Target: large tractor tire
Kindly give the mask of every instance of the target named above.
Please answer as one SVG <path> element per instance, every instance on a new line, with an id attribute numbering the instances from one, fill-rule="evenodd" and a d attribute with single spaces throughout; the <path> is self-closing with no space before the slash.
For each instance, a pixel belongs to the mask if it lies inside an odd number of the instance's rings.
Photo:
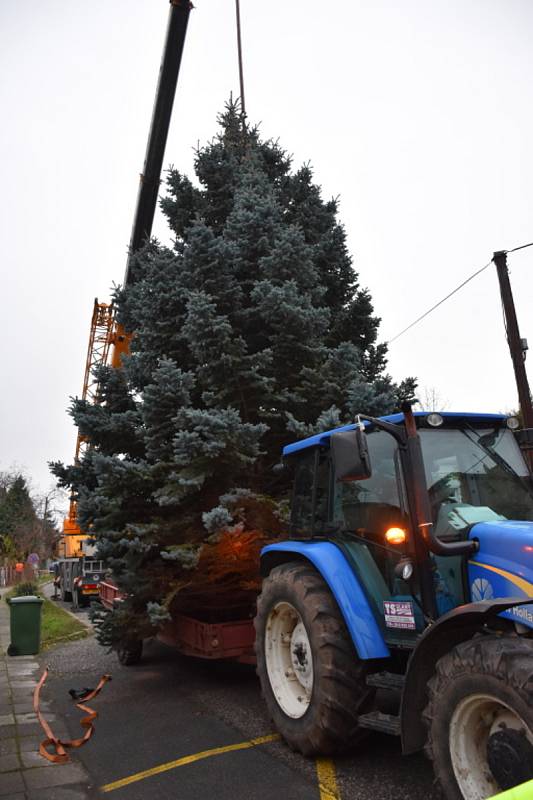
<path id="1" fill-rule="evenodd" d="M 327 585 L 314 568 L 300 562 L 293 562 L 276 567 L 264 581 L 255 617 L 257 670 L 266 704 L 276 727 L 290 746 L 307 756 L 333 754 L 353 745 L 366 734 L 357 724 L 359 713 L 372 702 L 374 692 L 366 686 L 364 665 L 358 658 L 341 613 Z"/>
<path id="2" fill-rule="evenodd" d="M 474 639 L 460 644 L 438 661 L 435 674 L 428 684 L 429 702 L 424 712 L 424 719 L 428 729 L 427 754 L 432 759 L 436 776 L 443 789 L 446 800 L 483 800 L 533 778 L 533 640 L 509 635 L 478 635 Z"/>

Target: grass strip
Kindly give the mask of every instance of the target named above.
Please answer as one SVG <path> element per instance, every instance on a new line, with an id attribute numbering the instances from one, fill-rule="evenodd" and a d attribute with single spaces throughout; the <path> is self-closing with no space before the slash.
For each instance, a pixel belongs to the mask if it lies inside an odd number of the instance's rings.
<path id="1" fill-rule="evenodd" d="M 77 638 L 85 638 L 89 632 L 86 626 L 58 606 L 54 604 L 48 599 L 44 598 L 42 610 L 41 631 L 41 649 L 46 649 L 63 640 Z"/>
<path id="2" fill-rule="evenodd" d="M 85 638 L 89 633 L 89 629 L 74 617 L 58 606 L 46 598 L 42 598 L 43 600 L 41 622 L 41 650 L 46 650 L 52 646 L 68 639 L 71 640 Z M 6 600 L 14 596 L 14 589 L 11 589 L 4 597 Z"/>

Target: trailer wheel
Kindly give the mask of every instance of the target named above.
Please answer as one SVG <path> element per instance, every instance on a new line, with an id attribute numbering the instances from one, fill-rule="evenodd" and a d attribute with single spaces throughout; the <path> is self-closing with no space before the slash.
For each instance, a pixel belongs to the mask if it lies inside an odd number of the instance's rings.
<path id="1" fill-rule="evenodd" d="M 364 667 L 357 655 L 340 611 L 327 585 L 313 567 L 299 562 L 293 562 L 276 567 L 263 582 L 262 592 L 258 599 L 255 622 L 256 638 L 257 670 L 266 704 L 276 727 L 291 747 L 306 755 L 329 754 L 348 748 L 366 734 L 357 726 L 358 714 L 372 702 L 374 691 L 366 687 Z"/>
<path id="2" fill-rule="evenodd" d="M 143 640 L 135 640 L 133 641 L 126 642 L 117 648 L 117 656 L 120 663 L 126 666 L 131 666 L 140 662 L 143 650 Z"/>
<path id="3" fill-rule="evenodd" d="M 447 800 L 482 800 L 533 778 L 533 640 L 509 636 L 479 636 L 457 646 L 437 662 L 436 673 L 428 684 L 429 702 L 423 714 L 428 730 L 427 754 L 432 758 L 436 776 L 442 786 Z"/>

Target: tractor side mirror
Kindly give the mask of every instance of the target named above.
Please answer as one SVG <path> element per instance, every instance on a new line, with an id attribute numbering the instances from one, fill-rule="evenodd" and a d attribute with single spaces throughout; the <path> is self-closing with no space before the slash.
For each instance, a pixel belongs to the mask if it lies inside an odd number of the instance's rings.
<path id="1" fill-rule="evenodd" d="M 359 481 L 370 478 L 372 473 L 367 440 L 364 430 L 358 427 L 354 430 L 344 431 L 331 434 L 330 443 L 336 481 L 343 482 Z"/>

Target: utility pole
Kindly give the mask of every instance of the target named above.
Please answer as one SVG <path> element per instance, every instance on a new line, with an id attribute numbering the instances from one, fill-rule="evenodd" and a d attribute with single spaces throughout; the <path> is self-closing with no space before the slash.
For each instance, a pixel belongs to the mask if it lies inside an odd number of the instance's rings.
<path id="1" fill-rule="evenodd" d="M 46 493 L 44 501 L 44 508 L 41 520 L 41 546 L 43 546 L 45 542 L 45 533 L 47 513 L 48 511 L 49 497 Z"/>
<path id="2" fill-rule="evenodd" d="M 525 368 L 525 359 L 527 348 L 526 340 L 521 339 L 518 324 L 510 282 L 507 264 L 507 251 L 498 251 L 493 253 L 493 261 L 496 267 L 499 282 L 504 314 L 506 334 L 514 370 L 518 393 L 520 409 L 522 414 L 524 428 L 533 428 L 533 409 L 531 397 L 531 393 Z M 530 452 L 530 464 L 533 460 L 533 453 Z"/>

